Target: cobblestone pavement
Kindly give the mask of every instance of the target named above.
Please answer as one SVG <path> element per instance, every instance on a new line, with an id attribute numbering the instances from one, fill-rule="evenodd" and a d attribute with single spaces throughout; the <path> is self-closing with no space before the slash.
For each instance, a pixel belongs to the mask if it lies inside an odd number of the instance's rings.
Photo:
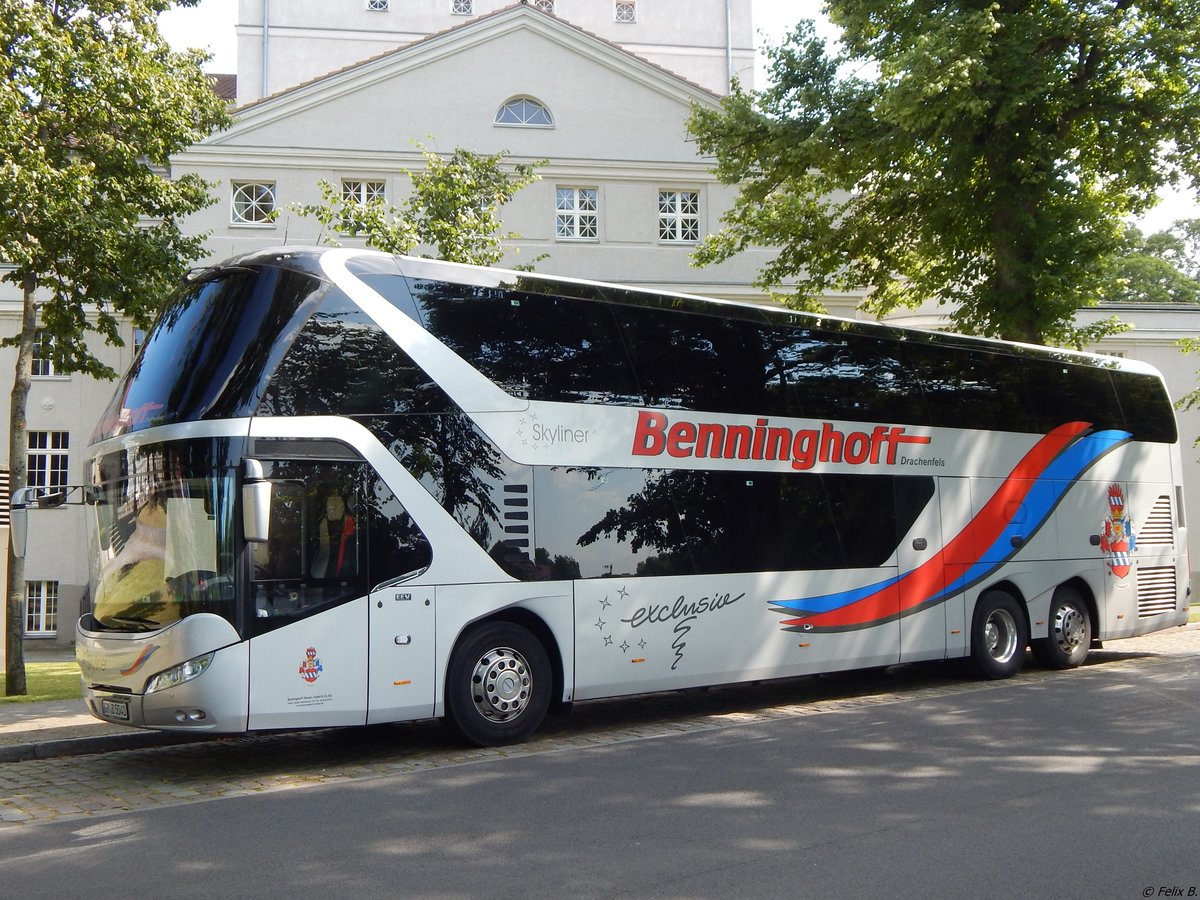
<path id="1" fill-rule="evenodd" d="M 577 704 L 571 716 L 551 717 L 531 742 L 514 747 L 483 749 L 457 746 L 437 722 L 245 736 L 172 746 L 0 764 L 0 831 L 26 823 L 95 816 L 406 773 L 485 760 L 556 752 L 747 725 L 782 718 L 835 714 L 871 705 L 906 702 L 986 690 L 1002 690 L 1051 678 L 1085 678 L 1099 670 L 1154 667 L 1200 652 L 1200 628 L 1193 626 L 1110 644 L 1107 650 L 1093 651 L 1086 666 L 1066 672 L 1045 671 L 1031 664 L 1017 678 L 999 682 L 970 681 L 953 665 L 911 665 L 882 670 L 805 678 L 752 686 L 666 693 L 633 698 Z"/>

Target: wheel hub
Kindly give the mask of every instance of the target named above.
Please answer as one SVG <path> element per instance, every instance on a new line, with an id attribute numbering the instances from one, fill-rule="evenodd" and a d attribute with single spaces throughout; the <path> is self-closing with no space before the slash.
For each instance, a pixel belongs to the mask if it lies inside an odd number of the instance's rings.
<path id="1" fill-rule="evenodd" d="M 1079 610 L 1070 606 L 1063 606 L 1058 609 L 1055 617 L 1053 629 L 1055 638 L 1059 646 L 1066 651 L 1072 651 L 1083 643 L 1085 632 L 1085 621 Z"/>
<path id="2" fill-rule="evenodd" d="M 532 692 L 532 673 L 526 658 L 512 648 L 496 648 L 483 655 L 475 665 L 472 676 L 472 697 L 476 709 L 483 717 L 496 722 L 509 721 L 518 716 L 527 708 Z"/>
<path id="3" fill-rule="evenodd" d="M 1017 651 L 1017 626 L 1010 613 L 1002 608 L 993 611 L 985 623 L 984 632 L 985 645 L 990 656 L 998 662 L 1007 662 Z"/>

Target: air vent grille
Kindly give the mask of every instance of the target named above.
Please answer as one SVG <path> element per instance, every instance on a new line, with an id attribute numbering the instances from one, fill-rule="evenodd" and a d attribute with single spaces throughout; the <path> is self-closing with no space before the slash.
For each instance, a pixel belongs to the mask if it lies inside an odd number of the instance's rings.
<path id="1" fill-rule="evenodd" d="M 1163 495 L 1158 497 L 1149 515 L 1136 536 L 1137 546 L 1174 546 L 1174 532 L 1171 499 L 1169 495 Z"/>
<path id="2" fill-rule="evenodd" d="M 1139 567 L 1137 575 L 1138 599 L 1138 618 L 1147 618 L 1173 612 L 1176 606 L 1176 581 L 1174 565 L 1160 567 Z"/>

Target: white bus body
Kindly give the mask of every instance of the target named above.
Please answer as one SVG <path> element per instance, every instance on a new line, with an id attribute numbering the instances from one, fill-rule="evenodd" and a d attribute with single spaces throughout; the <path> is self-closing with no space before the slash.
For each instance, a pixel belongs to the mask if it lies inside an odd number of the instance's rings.
<path id="1" fill-rule="evenodd" d="M 713 302 L 360 251 L 287 249 L 235 260 L 191 285 L 159 321 L 92 443 L 94 609 L 80 620 L 76 642 L 88 706 L 97 717 L 155 729 L 219 732 L 371 724 L 444 716 L 467 740 L 490 745 L 527 738 L 548 708 L 592 698 L 970 656 L 986 678 L 1019 670 L 1028 644 L 1047 666 L 1077 666 L 1092 644 L 1186 623 L 1188 569 L 1178 433 L 1159 375 L 1140 363 Z"/>

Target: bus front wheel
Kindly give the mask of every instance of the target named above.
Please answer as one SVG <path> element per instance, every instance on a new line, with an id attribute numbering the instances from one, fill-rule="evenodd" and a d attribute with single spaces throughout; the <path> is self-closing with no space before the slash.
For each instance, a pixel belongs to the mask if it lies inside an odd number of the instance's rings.
<path id="1" fill-rule="evenodd" d="M 1010 677 L 1019 671 L 1023 663 L 1025 650 L 1029 642 L 1027 625 L 1021 604 L 1008 593 L 998 590 L 984 592 L 977 602 L 973 620 L 971 647 L 971 655 L 976 670 L 983 678 L 998 679 Z"/>
<path id="2" fill-rule="evenodd" d="M 548 709 L 553 678 L 549 658 L 541 642 L 523 627 L 507 622 L 489 622 L 474 628 L 461 638 L 452 656 L 447 674 L 446 695 L 446 722 L 457 735 L 467 742 L 481 746 L 497 746 L 525 741 L 540 725 Z"/>
<path id="3" fill-rule="evenodd" d="M 1080 666 L 1086 659 L 1092 641 L 1092 626 L 1090 613 L 1086 602 L 1073 587 L 1060 587 L 1055 593 L 1050 607 L 1047 638 L 1034 641 L 1031 648 L 1036 660 L 1045 667 L 1055 669 L 1065 669 Z"/>

